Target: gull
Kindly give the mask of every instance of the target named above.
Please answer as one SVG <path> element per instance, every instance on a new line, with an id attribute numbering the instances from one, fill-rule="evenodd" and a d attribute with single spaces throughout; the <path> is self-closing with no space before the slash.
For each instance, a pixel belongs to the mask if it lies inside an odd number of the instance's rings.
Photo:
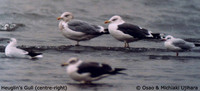
<path id="1" fill-rule="evenodd" d="M 9 44 L 6 46 L 5 50 L 5 54 L 7 57 L 22 58 L 31 58 L 29 59 L 38 58 L 42 58 L 43 57 L 42 53 L 38 53 L 31 51 L 27 51 L 20 49 L 16 47 L 17 45 L 17 40 L 14 38 L 10 38 Z"/>
<path id="2" fill-rule="evenodd" d="M 64 12 L 61 16 L 56 19 L 61 21 L 59 23 L 59 28 L 64 36 L 69 39 L 72 40 L 76 41 L 78 43 L 75 45 L 79 45 L 79 41 L 84 41 L 89 40 L 93 38 L 97 37 L 103 34 L 108 34 L 108 30 L 103 27 L 99 25 L 96 25 L 88 23 L 84 21 L 78 20 L 74 20 L 74 17 L 72 13 L 70 12 Z"/>
<path id="3" fill-rule="evenodd" d="M 105 24 L 109 23 L 108 28 L 109 33 L 115 38 L 120 41 L 124 42 L 125 43 L 124 46 L 125 48 L 129 48 L 129 43 L 132 42 L 137 41 L 143 39 L 161 39 L 162 34 L 158 33 L 153 33 L 150 31 L 146 29 L 139 27 L 139 26 L 128 23 L 125 22 L 120 16 L 116 15 L 110 18 L 110 19 L 105 21 Z"/>
<path id="4" fill-rule="evenodd" d="M 176 52 L 176 56 L 179 56 L 179 52 L 187 51 L 192 49 L 193 48 L 197 46 L 200 46 L 199 44 L 195 44 L 190 42 L 188 42 L 182 39 L 173 37 L 174 36 L 169 35 L 165 37 L 164 40 L 165 40 L 164 45 L 167 49 L 172 51 Z"/>
<path id="5" fill-rule="evenodd" d="M 101 79 L 110 75 L 123 74 L 125 73 L 121 73 L 119 72 L 127 69 L 123 68 L 113 68 L 109 65 L 104 63 L 90 62 L 84 62 L 81 60 L 77 58 L 73 57 L 71 58 L 65 63 L 61 64 L 61 66 L 67 66 L 66 69 L 67 73 L 73 80 L 84 83 L 91 83 L 92 81 L 96 81 Z"/>

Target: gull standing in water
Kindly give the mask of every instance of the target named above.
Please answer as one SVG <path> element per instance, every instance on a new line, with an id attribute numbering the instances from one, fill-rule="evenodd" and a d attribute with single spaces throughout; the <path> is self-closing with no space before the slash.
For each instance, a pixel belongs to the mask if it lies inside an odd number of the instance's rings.
<path id="1" fill-rule="evenodd" d="M 79 45 L 79 41 L 84 41 L 89 40 L 93 38 L 97 37 L 103 34 L 108 34 L 108 30 L 101 26 L 87 23 L 87 22 L 79 20 L 75 20 L 73 19 L 74 17 L 72 13 L 68 12 L 64 12 L 61 16 L 57 18 L 57 20 L 61 20 L 59 24 L 59 28 L 64 36 L 69 39 L 76 41 L 77 41 L 77 44 L 75 45 Z"/>
<path id="2" fill-rule="evenodd" d="M 108 28 L 109 32 L 112 36 L 118 40 L 123 42 L 125 43 L 124 47 L 126 48 L 129 47 L 129 43 L 132 42 L 143 39 L 161 39 L 162 35 L 163 34 L 157 33 L 153 33 L 150 31 L 146 29 L 139 27 L 139 26 L 128 23 L 125 22 L 120 16 L 116 15 L 112 17 L 109 20 L 105 21 L 105 24 L 109 23 Z"/>
<path id="3" fill-rule="evenodd" d="M 190 50 L 196 46 L 200 46 L 200 44 L 196 44 L 189 42 L 186 41 L 182 39 L 178 38 L 174 38 L 173 36 L 169 35 L 165 37 L 164 40 L 165 40 L 164 45 L 167 49 L 172 51 L 176 52 L 176 56 L 179 56 L 179 52 L 187 51 Z"/>

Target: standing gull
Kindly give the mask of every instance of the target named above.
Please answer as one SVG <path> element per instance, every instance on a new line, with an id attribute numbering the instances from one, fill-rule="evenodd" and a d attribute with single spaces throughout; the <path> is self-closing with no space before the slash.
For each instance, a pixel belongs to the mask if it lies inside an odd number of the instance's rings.
<path id="1" fill-rule="evenodd" d="M 8 57 L 23 58 L 31 58 L 31 59 L 35 58 L 39 58 L 43 57 L 42 53 L 36 53 L 32 51 L 27 51 L 20 49 L 16 47 L 17 45 L 17 40 L 15 38 L 11 38 L 8 45 L 6 46 L 5 51 L 5 55 Z"/>
<path id="2" fill-rule="evenodd" d="M 70 58 L 67 62 L 62 64 L 61 66 L 69 66 L 67 67 L 66 68 L 67 74 L 74 80 L 80 82 L 87 83 L 91 83 L 93 81 L 99 80 L 110 75 L 123 74 L 125 73 L 121 73 L 119 72 L 126 69 L 122 68 L 110 68 L 112 67 L 107 64 L 94 62 L 83 62 L 83 61 L 73 57 L 74 58 Z"/>
<path id="3" fill-rule="evenodd" d="M 69 39 L 77 41 L 77 44 L 75 45 L 79 45 L 79 41 L 84 41 L 89 40 L 96 37 L 102 35 L 102 34 L 106 34 L 109 32 L 101 26 L 87 23 L 87 22 L 79 20 L 73 20 L 74 17 L 72 13 L 68 12 L 64 12 L 61 16 L 57 18 L 57 20 L 61 20 L 59 24 L 59 28 L 64 36 Z"/>
<path id="4" fill-rule="evenodd" d="M 179 54 L 178 52 L 180 52 L 190 50 L 196 46 L 200 46 L 199 44 L 195 44 L 190 42 L 188 42 L 182 39 L 178 38 L 174 38 L 173 36 L 169 35 L 165 37 L 164 40 L 165 40 L 164 45 L 168 50 L 175 51 L 176 52 L 176 56 L 180 55 Z"/>
<path id="5" fill-rule="evenodd" d="M 120 41 L 124 42 L 125 43 L 124 47 L 129 47 L 129 43 L 135 41 L 143 39 L 159 39 L 161 38 L 161 34 L 157 33 L 153 33 L 150 31 L 146 29 L 139 27 L 139 26 L 128 23 L 125 23 L 125 22 L 120 16 L 116 15 L 112 17 L 109 20 L 105 21 L 105 24 L 110 23 L 108 26 L 109 33 L 115 38 Z"/>

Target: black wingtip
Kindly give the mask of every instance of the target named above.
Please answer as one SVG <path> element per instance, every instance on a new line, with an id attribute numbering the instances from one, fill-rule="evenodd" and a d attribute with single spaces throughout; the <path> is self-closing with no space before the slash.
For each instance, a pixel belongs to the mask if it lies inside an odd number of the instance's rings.
<path id="1" fill-rule="evenodd" d="M 42 55 L 42 53 L 37 53 L 33 51 L 28 51 L 28 54 L 26 54 L 32 57 L 35 57 L 39 55 Z"/>
<path id="2" fill-rule="evenodd" d="M 200 43 L 195 43 L 196 48 L 197 47 L 200 47 Z"/>
<path id="3" fill-rule="evenodd" d="M 154 39 L 161 39 L 160 33 L 152 33 Z"/>
<path id="4" fill-rule="evenodd" d="M 159 33 L 150 33 L 153 35 L 153 39 L 163 39 L 166 35 L 167 34 Z"/>
<path id="5" fill-rule="evenodd" d="M 116 71 L 120 71 L 127 70 L 126 68 L 115 68 Z"/>
<path id="6" fill-rule="evenodd" d="M 110 34 L 108 29 L 104 29 L 103 35 L 104 34 Z"/>
<path id="7" fill-rule="evenodd" d="M 126 70 L 128 69 L 122 68 L 115 68 L 113 72 L 112 70 L 111 74 L 115 75 L 113 74 L 124 74 L 126 73 L 121 73 L 121 71 Z"/>

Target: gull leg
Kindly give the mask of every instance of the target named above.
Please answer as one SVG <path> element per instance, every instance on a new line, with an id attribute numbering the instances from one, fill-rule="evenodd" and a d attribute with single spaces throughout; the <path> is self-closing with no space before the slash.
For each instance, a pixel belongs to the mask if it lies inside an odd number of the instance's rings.
<path id="1" fill-rule="evenodd" d="M 129 46 L 129 43 L 127 43 L 127 48 L 131 48 Z"/>
<path id="2" fill-rule="evenodd" d="M 176 52 L 176 56 L 179 56 L 179 54 L 180 53 Z"/>
<path id="3" fill-rule="evenodd" d="M 124 42 L 124 48 L 128 47 L 127 46 L 127 44 L 125 40 Z"/>
<path id="4" fill-rule="evenodd" d="M 75 46 L 80 46 L 79 43 L 79 42 L 78 40 Z"/>
<path id="5" fill-rule="evenodd" d="M 81 84 L 85 84 L 85 81 L 80 81 Z"/>
<path id="6" fill-rule="evenodd" d="M 125 40 L 124 43 L 125 43 L 124 48 L 129 48 L 129 42 L 128 44 Z"/>
<path id="7" fill-rule="evenodd" d="M 90 81 L 81 81 L 82 84 L 92 84 L 92 82 Z"/>

